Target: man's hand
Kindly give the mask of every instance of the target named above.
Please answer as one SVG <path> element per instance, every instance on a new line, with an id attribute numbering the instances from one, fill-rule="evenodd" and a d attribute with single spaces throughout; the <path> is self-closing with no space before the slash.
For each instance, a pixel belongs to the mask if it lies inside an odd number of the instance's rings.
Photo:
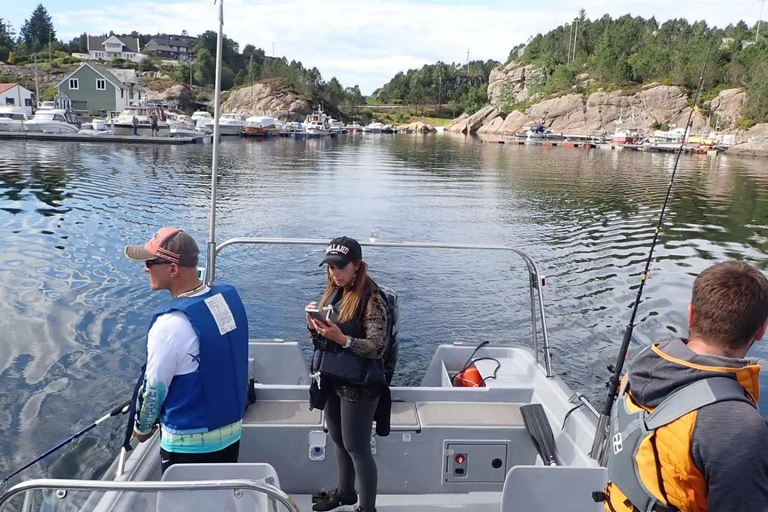
<path id="1" fill-rule="evenodd" d="M 151 438 L 158 428 L 157 425 L 154 425 L 151 430 L 150 433 L 146 434 L 142 434 L 138 432 L 134 429 L 133 433 L 133 437 L 135 437 L 140 443 L 144 443 L 146 441 Z"/>

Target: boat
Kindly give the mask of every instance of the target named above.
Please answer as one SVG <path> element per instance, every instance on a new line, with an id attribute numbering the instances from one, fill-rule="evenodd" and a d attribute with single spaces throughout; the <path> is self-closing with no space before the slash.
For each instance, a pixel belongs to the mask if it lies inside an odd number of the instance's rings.
<path id="1" fill-rule="evenodd" d="M 284 124 L 279 135 L 284 136 L 290 136 L 294 134 L 303 132 L 303 126 L 301 122 L 292 121 Z"/>
<path id="2" fill-rule="evenodd" d="M 382 129 L 382 133 L 393 134 L 393 133 L 397 133 L 397 128 L 392 125 L 384 125 Z"/>
<path id="3" fill-rule="evenodd" d="M 524 132 L 523 136 L 529 139 L 534 140 L 563 140 L 567 137 L 561 134 L 556 134 L 552 132 L 548 129 L 541 125 L 535 125 Z"/>
<path id="4" fill-rule="evenodd" d="M 330 134 L 330 127 L 328 121 L 328 116 L 320 109 L 308 116 L 304 122 L 304 131 L 307 136 L 322 136 Z"/>
<path id="5" fill-rule="evenodd" d="M 363 133 L 381 133 L 384 126 L 383 124 L 378 122 L 374 122 L 364 127 L 363 131 L 365 132 Z"/>
<path id="6" fill-rule="evenodd" d="M 57 134 L 68 133 L 77 134 L 82 126 L 79 119 L 75 113 L 69 110 L 60 108 L 41 108 L 35 114 L 31 120 L 24 121 L 24 130 L 30 132 L 57 133 Z"/>
<path id="7" fill-rule="evenodd" d="M 113 135 L 115 134 L 105 119 L 94 118 L 91 122 L 83 123 L 80 130 L 77 132 L 81 135 L 96 136 Z"/>
<path id="8" fill-rule="evenodd" d="M 264 137 L 279 136 L 282 128 L 280 123 L 276 118 L 268 116 L 253 116 L 247 118 L 243 129 L 243 136 Z"/>
<path id="9" fill-rule="evenodd" d="M 358 132 L 362 132 L 364 128 L 364 127 L 357 122 L 356 121 L 349 125 L 344 126 L 347 130 L 347 132 L 351 132 L 353 133 Z"/>
<path id="10" fill-rule="evenodd" d="M 643 140 L 643 136 L 640 132 L 636 130 L 629 129 L 627 130 L 618 130 L 614 133 L 613 138 L 613 143 L 617 145 L 634 145 L 641 144 Z"/>
<path id="11" fill-rule="evenodd" d="M 191 117 L 191 119 L 194 123 L 197 131 L 208 133 L 212 132 L 213 128 L 213 118 L 209 112 L 205 111 L 195 111 Z"/>
<path id="12" fill-rule="evenodd" d="M 530 330 L 503 344 L 490 344 L 479 330 L 473 337 L 438 346 L 419 385 L 392 386 L 391 432 L 387 437 L 372 436 L 370 447 L 379 467 L 377 509 L 381 512 L 431 512 L 450 509 L 455 512 L 524 512 L 601 511 L 604 507 L 593 500 L 593 492 L 605 489 L 608 472 L 589 456 L 599 415 L 586 397 L 572 391 L 555 373 L 551 356 L 543 291 L 546 283 L 534 260 L 519 248 L 495 243 L 481 245 L 428 242 L 384 241 L 372 232 L 369 240 L 361 243 L 372 251 L 443 251 L 447 257 L 458 252 L 480 254 L 494 252 L 514 258 L 522 280 Z M 310 512 L 314 495 L 333 487 L 337 480 L 334 451 L 324 426 L 324 411 L 307 408 L 310 375 L 303 349 L 307 340 L 255 339 L 249 345 L 249 373 L 258 379 L 252 384 L 258 398 L 245 412 L 238 463 L 200 464 L 174 464 L 161 476 L 159 460 L 161 435 L 155 432 L 144 444 L 129 439 L 100 480 L 44 479 L 26 481 L 11 487 L 0 498 L 0 509 L 15 497 L 26 512 L 60 509 L 85 511 L 136 512 L 208 510 Z M 200 272 L 207 285 L 216 282 L 217 260 L 236 246 L 259 247 L 261 264 L 275 245 L 280 260 L 289 247 L 301 246 L 296 258 L 306 259 L 308 249 L 321 254 L 328 239 L 233 238 L 217 243 L 215 238 L 218 137 L 214 139 L 211 179 L 210 228 L 206 266 Z M 472 364 L 477 380 L 474 387 L 460 386 L 462 377 Z M 541 437 L 539 428 L 552 433 L 550 454 Z M 126 411 L 125 403 L 92 425 Z M 219 2 L 219 36 L 223 22 L 223 1 Z M 529 421 L 534 410 L 538 421 Z M 132 429 L 134 417 L 127 418 Z"/>
<path id="13" fill-rule="evenodd" d="M 186 115 L 169 112 L 167 115 L 167 120 L 169 127 L 171 137 L 196 137 L 200 136 L 200 132 L 196 130 L 195 124 L 190 117 Z"/>
<path id="14" fill-rule="evenodd" d="M 228 113 L 220 115 L 219 124 L 219 134 L 223 136 L 239 136 L 242 134 L 247 116 L 245 114 L 235 113 Z"/>
<path id="15" fill-rule="evenodd" d="M 10 106 L 0 106 L 0 132 L 19 132 L 24 131 L 24 122 L 30 119 L 30 117 L 22 107 Z"/>
<path id="16" fill-rule="evenodd" d="M 344 132 L 344 126 L 342 122 L 334 119 L 330 117 L 328 121 L 329 128 L 329 132 L 334 135 L 340 134 Z"/>
<path id="17" fill-rule="evenodd" d="M 165 114 L 161 107 L 153 105 L 128 105 L 113 121 L 114 130 L 116 135 L 134 135 L 133 119 L 135 116 L 138 121 L 137 135 L 142 136 L 153 136 L 150 117 L 153 112 L 157 118 L 157 128 L 154 136 L 166 137 L 170 136 L 170 128 L 168 123 L 165 119 Z"/>

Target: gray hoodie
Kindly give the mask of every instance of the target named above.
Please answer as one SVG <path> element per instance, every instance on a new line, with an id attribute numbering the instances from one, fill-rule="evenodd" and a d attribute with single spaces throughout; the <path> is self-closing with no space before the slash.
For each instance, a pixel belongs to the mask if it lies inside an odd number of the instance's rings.
<path id="1" fill-rule="evenodd" d="M 768 512 L 768 423 L 754 407 L 744 402 L 729 401 L 708 405 L 699 410 L 691 440 L 691 452 L 694 463 L 704 476 L 708 486 L 708 512 L 742 511 L 747 512 Z M 639 354 L 629 370 L 629 384 L 633 398 L 644 406 L 655 407 L 674 391 L 695 381 L 714 376 L 736 376 L 732 373 L 706 369 L 701 367 L 742 368 L 756 364 L 756 360 L 740 359 L 696 354 L 686 346 L 686 340 L 675 339 L 660 343 L 658 347 L 664 354 L 699 367 L 695 368 L 663 358 L 650 349 Z M 751 388 L 747 390 L 754 394 L 757 388 L 757 375 L 754 371 Z"/>

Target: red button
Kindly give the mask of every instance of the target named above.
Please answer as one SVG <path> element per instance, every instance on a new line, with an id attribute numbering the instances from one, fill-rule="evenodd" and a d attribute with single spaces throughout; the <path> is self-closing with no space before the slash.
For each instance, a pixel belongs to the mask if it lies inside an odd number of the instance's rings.
<path id="1" fill-rule="evenodd" d="M 465 455 L 461 454 L 457 455 L 456 454 L 455 459 L 456 463 L 460 465 L 465 463 L 466 459 Z"/>

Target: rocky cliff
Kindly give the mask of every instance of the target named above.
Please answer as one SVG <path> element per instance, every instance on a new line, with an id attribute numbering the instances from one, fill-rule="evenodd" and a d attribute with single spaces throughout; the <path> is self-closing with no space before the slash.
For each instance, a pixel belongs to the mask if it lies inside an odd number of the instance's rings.
<path id="1" fill-rule="evenodd" d="M 303 121 L 306 116 L 312 113 L 312 106 L 309 100 L 286 88 L 281 85 L 268 82 L 264 82 L 234 90 L 222 105 L 222 112 L 241 112 L 256 115 L 268 115 L 276 117 L 282 120 Z"/>
<path id="2" fill-rule="evenodd" d="M 651 131 L 653 126 L 664 125 L 684 125 L 690 113 L 689 100 L 686 90 L 681 87 L 654 83 L 629 91 L 618 90 L 609 92 L 602 89 L 590 94 L 578 92 L 589 88 L 594 82 L 586 73 L 579 76 L 574 92 L 537 102 L 523 111 L 514 111 L 505 116 L 500 110 L 502 104 L 524 103 L 533 99 L 530 85 L 543 77 L 542 71 L 534 65 L 524 65 L 514 61 L 491 71 L 488 95 L 489 105 L 472 115 L 464 114 L 455 120 L 446 130 L 461 133 L 511 134 L 537 124 L 541 124 L 556 133 L 582 134 L 613 134 L 618 127 Z M 737 120 L 746 97 L 743 89 L 729 89 L 721 92 L 713 100 L 703 103 L 704 110 L 717 118 L 721 130 L 731 128 Z M 694 115 L 694 131 L 706 130 L 707 117 L 697 111 Z"/>

